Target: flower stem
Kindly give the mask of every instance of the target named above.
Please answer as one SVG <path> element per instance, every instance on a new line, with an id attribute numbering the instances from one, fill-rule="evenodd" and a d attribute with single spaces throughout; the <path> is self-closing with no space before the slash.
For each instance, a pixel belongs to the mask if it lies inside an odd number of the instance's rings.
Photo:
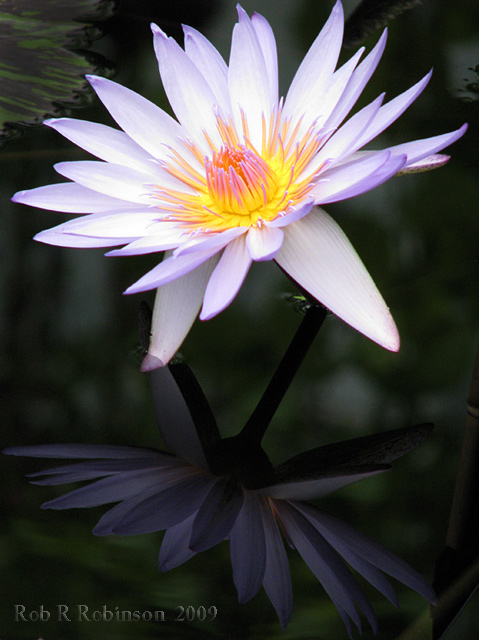
<path id="1" fill-rule="evenodd" d="M 252 445 L 259 445 L 271 420 L 296 374 L 304 358 L 308 352 L 327 315 L 327 309 L 314 303 L 308 309 L 294 337 L 254 411 L 238 436 Z"/>

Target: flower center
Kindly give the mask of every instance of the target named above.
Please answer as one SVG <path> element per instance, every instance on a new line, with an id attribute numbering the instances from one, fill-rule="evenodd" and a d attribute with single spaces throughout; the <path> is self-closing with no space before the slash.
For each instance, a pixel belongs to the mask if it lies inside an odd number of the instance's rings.
<path id="1" fill-rule="evenodd" d="M 307 166 L 320 147 L 323 139 L 311 127 L 302 138 L 297 139 L 299 124 L 291 131 L 289 121 L 281 119 L 281 109 L 272 116 L 268 125 L 263 117 L 262 150 L 257 150 L 250 141 L 247 123 L 243 120 L 241 140 L 235 127 L 231 121 L 225 122 L 218 117 L 218 131 L 222 142 L 221 146 L 216 145 L 205 132 L 205 136 L 212 152 L 205 157 L 196 145 L 188 141 L 184 143 L 189 154 L 193 154 L 198 162 L 204 167 L 203 171 L 195 168 L 176 151 L 172 149 L 173 161 L 162 163 L 162 167 L 172 176 L 188 187 L 188 193 L 158 188 L 156 195 L 161 202 L 160 207 L 169 211 L 166 219 L 180 223 L 188 232 L 197 230 L 219 232 L 240 226 L 260 226 L 263 221 L 271 221 L 281 215 L 291 206 L 301 203 L 314 185 L 315 175 L 308 174 Z"/>

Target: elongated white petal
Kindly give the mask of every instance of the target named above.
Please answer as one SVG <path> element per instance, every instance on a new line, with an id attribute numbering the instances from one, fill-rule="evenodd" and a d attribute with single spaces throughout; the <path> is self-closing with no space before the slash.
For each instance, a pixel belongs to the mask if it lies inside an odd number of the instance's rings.
<path id="1" fill-rule="evenodd" d="M 286 628 L 290 618 L 292 609 L 292 586 L 288 560 L 277 524 L 268 500 L 260 496 L 259 498 L 262 509 L 264 530 L 266 543 L 266 562 L 263 581 L 264 588 L 276 611 L 283 629 Z"/>
<path id="2" fill-rule="evenodd" d="M 262 511 L 259 498 L 252 492 L 245 490 L 243 505 L 236 519 L 230 535 L 230 550 L 234 581 L 237 589 L 239 602 L 244 603 L 251 599 L 258 591 L 262 583 L 264 575 L 266 562 L 266 550 L 265 533 L 262 520 Z"/>
<path id="3" fill-rule="evenodd" d="M 309 106 L 316 101 L 318 95 L 322 95 L 329 83 L 335 69 L 341 48 L 344 24 L 342 4 L 338 1 L 335 5 L 329 18 L 309 50 L 296 73 L 288 92 L 284 107 L 284 117 L 291 117 L 294 125 L 304 114 L 308 114 L 301 125 L 300 136 L 304 128 L 308 129 L 312 121 L 317 120 L 318 114 L 309 113 Z"/>
<path id="4" fill-rule="evenodd" d="M 188 548 L 191 535 L 192 525 L 197 512 L 193 514 L 178 524 L 168 528 L 163 538 L 160 550 L 158 567 L 160 571 L 166 571 L 176 567 L 182 564 L 196 554 Z"/>
<path id="5" fill-rule="evenodd" d="M 246 245 L 252 259 L 258 261 L 264 261 L 273 259 L 280 249 L 283 241 L 284 233 L 279 227 L 270 227 L 266 226 L 261 228 L 255 227 L 250 228 L 246 237 Z"/>
<path id="6" fill-rule="evenodd" d="M 40 232 L 34 236 L 34 240 L 47 244 L 60 247 L 79 248 L 105 248 L 119 245 L 134 239 L 132 238 L 122 238 L 94 237 L 79 235 L 68 233 L 68 223 L 64 223 L 50 229 Z"/>
<path id="7" fill-rule="evenodd" d="M 90 214 L 112 209 L 126 205 L 121 199 L 100 193 L 76 183 L 64 182 L 17 192 L 11 201 L 54 211 L 59 211 L 67 213 Z M 131 202 L 131 208 L 141 208 L 145 205 L 139 205 Z"/>
<path id="8" fill-rule="evenodd" d="M 392 157 L 390 150 L 375 152 L 358 157 L 351 162 L 347 161 L 324 173 L 324 177 L 319 180 L 317 185 L 311 192 L 316 204 L 325 204 L 339 201 L 362 194 L 380 185 L 398 172 L 405 166 L 407 159 L 406 155 Z"/>
<path id="9" fill-rule="evenodd" d="M 157 290 L 153 314 L 150 343 L 147 355 L 142 364 L 142 371 L 150 371 L 167 364 L 175 354 L 183 342 L 199 312 L 207 282 L 218 260 L 216 256 L 211 258 L 178 280 L 165 284 Z"/>
<path id="10" fill-rule="evenodd" d="M 375 118 L 380 108 L 384 95 L 381 95 L 374 101 L 365 107 L 346 122 L 328 141 L 320 151 L 315 158 L 307 167 L 307 171 L 313 173 L 328 160 L 332 159 L 339 162 L 343 157 L 347 156 L 359 147 L 358 141 L 361 139 L 362 134 L 370 125 Z"/>
<path id="11" fill-rule="evenodd" d="M 118 237 L 119 240 L 125 238 L 143 237 L 153 225 L 157 225 L 159 216 L 157 211 L 153 208 L 143 207 L 142 210 L 122 210 L 118 208 L 111 212 L 104 212 L 75 218 L 61 225 L 65 233 L 101 238 Z"/>
<path id="12" fill-rule="evenodd" d="M 258 492 L 271 498 L 293 500 L 301 500 L 314 499 L 326 496 L 353 483 L 365 478 L 386 471 L 385 470 L 377 470 L 346 474 L 341 476 L 321 478 L 312 480 L 282 483 L 259 489 Z"/>
<path id="13" fill-rule="evenodd" d="M 229 101 L 228 84 L 228 68 L 225 62 L 217 50 L 205 37 L 192 27 L 183 25 L 183 29 L 185 36 L 185 52 L 201 73 L 208 84 L 214 95 L 216 103 L 220 106 L 224 113 L 231 113 L 231 106 Z"/>
<path id="14" fill-rule="evenodd" d="M 188 274 L 204 263 L 218 253 L 218 247 L 214 249 L 176 257 L 170 256 L 165 259 L 135 283 L 125 290 L 124 294 L 131 294 L 150 290 L 172 282 L 179 278 Z"/>
<path id="15" fill-rule="evenodd" d="M 106 255 L 112 256 L 135 255 L 139 255 L 163 251 L 175 248 L 181 243 L 184 238 L 184 231 L 162 220 L 161 224 L 157 224 L 154 229 L 158 234 L 150 233 L 150 229 L 146 231 L 147 235 L 131 242 L 125 247 L 110 252 Z"/>
<path id="16" fill-rule="evenodd" d="M 218 479 L 211 489 L 199 508 L 194 521 L 190 543 L 190 549 L 197 552 L 210 548 L 228 537 L 234 525 L 237 516 L 243 504 L 244 498 L 244 490 L 235 483 L 228 483 L 223 479 Z"/>
<path id="17" fill-rule="evenodd" d="M 151 177 L 120 165 L 94 161 L 75 161 L 57 163 L 54 168 L 59 174 L 76 182 L 87 188 L 130 202 L 144 204 L 142 205 L 156 204 L 157 200 L 151 197 L 150 193 L 152 189 L 148 185 L 152 181 Z"/>
<path id="18" fill-rule="evenodd" d="M 256 148 L 260 148 L 262 137 L 262 115 L 268 121 L 271 110 L 275 103 L 276 98 L 271 95 L 269 76 L 262 50 L 255 30 L 249 18 L 243 10 L 238 6 L 239 21 L 235 26 L 233 32 L 228 76 L 229 92 L 233 113 L 238 131 L 242 130 L 242 113 L 246 116 L 250 140 Z"/>
<path id="19" fill-rule="evenodd" d="M 191 238 L 182 243 L 180 247 L 174 252 L 174 256 L 177 257 L 217 248 L 218 249 L 222 248 L 240 236 L 246 233 L 246 227 L 234 227 L 222 232 L 214 234 L 208 233 L 197 233 L 192 235 Z"/>
<path id="20" fill-rule="evenodd" d="M 164 442 L 175 455 L 203 469 L 208 470 L 207 462 L 190 412 L 178 385 L 169 368 L 165 366 L 151 371 L 149 377 L 156 421 L 160 433 Z"/>
<path id="21" fill-rule="evenodd" d="M 388 148 L 393 157 L 402 154 L 407 154 L 406 168 L 435 153 L 443 149 L 463 136 L 469 126 L 465 124 L 457 130 L 452 132 L 424 139 L 398 145 Z"/>
<path id="22" fill-rule="evenodd" d="M 261 14 L 254 13 L 251 19 L 252 25 L 254 29 L 263 54 L 268 78 L 270 99 L 272 104 L 276 104 L 278 100 L 278 67 L 276 43 L 273 32 L 269 24 Z"/>
<path id="23" fill-rule="evenodd" d="M 54 129 L 71 141 L 90 153 L 105 161 L 123 165 L 144 173 L 154 175 L 157 171 L 152 156 L 130 138 L 126 133 L 101 124 L 67 118 L 45 120 L 44 124 Z"/>
<path id="24" fill-rule="evenodd" d="M 180 138 L 186 134 L 179 123 L 161 109 L 138 94 L 116 83 L 104 78 L 88 75 L 87 78 L 98 96 L 120 127 L 139 145 L 155 158 L 165 158 L 168 154 L 168 147 L 178 148 L 181 152 L 185 153 L 184 145 L 179 143 Z"/>
<path id="25" fill-rule="evenodd" d="M 297 508 L 304 511 L 309 519 L 314 521 L 318 527 L 327 527 L 328 535 L 340 540 L 361 557 L 365 559 L 382 571 L 393 577 L 422 595 L 429 601 L 434 603 L 436 599 L 435 592 L 426 580 L 415 570 L 402 559 L 375 541 L 354 529 L 344 522 L 322 511 L 319 519 L 316 513 L 316 510 L 308 505 L 298 505 Z"/>
<path id="26" fill-rule="evenodd" d="M 247 274 L 252 262 L 249 252 L 246 246 L 245 237 L 241 236 L 226 247 L 219 261 L 208 282 L 204 296 L 203 305 L 200 316 L 200 320 L 208 320 L 228 306 L 236 296 Z"/>
<path id="27" fill-rule="evenodd" d="M 171 106 L 180 123 L 184 126 L 188 133 L 206 153 L 209 149 L 204 136 L 205 130 L 216 143 L 221 144 L 216 127 L 217 123 L 214 106 L 216 102 L 214 94 L 203 76 L 187 55 L 172 38 L 168 38 L 157 25 L 152 25 L 155 52 L 157 57 L 163 85 Z"/>
<path id="28" fill-rule="evenodd" d="M 292 224 L 286 229 L 282 248 L 276 257 L 277 263 L 297 282 L 323 304 L 350 325 L 385 348 L 394 351 L 399 350 L 399 337 L 396 326 L 383 299 L 354 249 L 338 225 L 321 209 L 317 208 L 306 217 Z"/>
<path id="29" fill-rule="evenodd" d="M 275 504 L 282 523 L 296 548 L 339 610 L 343 609 L 361 631 L 361 625 L 358 613 L 354 605 L 355 599 L 368 618 L 374 631 L 377 627 L 375 617 L 371 607 L 352 575 L 328 543 L 312 526 L 303 515 L 287 503 L 280 502 Z"/>
<path id="30" fill-rule="evenodd" d="M 425 88 L 432 74 L 431 70 L 427 75 L 412 87 L 392 100 L 382 106 L 374 120 L 368 128 L 362 135 L 357 148 L 364 146 L 371 140 L 383 131 L 398 118 L 419 95 Z"/>
<path id="31" fill-rule="evenodd" d="M 361 63 L 353 73 L 346 87 L 334 109 L 324 124 L 325 129 L 328 130 L 338 127 L 356 102 L 365 86 L 377 67 L 385 47 L 387 38 L 387 28 L 373 49 Z"/>

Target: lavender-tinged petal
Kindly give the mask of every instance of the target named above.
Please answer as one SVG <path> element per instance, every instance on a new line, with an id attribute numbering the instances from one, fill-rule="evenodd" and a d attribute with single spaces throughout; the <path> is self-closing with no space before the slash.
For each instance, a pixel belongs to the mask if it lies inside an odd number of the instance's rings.
<path id="1" fill-rule="evenodd" d="M 96 238 L 117 238 L 118 244 L 124 241 L 123 238 L 139 238 L 150 232 L 153 227 L 161 229 L 161 225 L 156 225 L 160 220 L 160 216 L 156 210 L 151 208 L 145 207 L 140 210 L 132 210 L 123 203 L 123 209 L 110 212 L 105 212 L 101 214 L 92 214 L 75 218 L 55 228 L 71 235 L 75 235 L 86 236 Z"/>
<path id="2" fill-rule="evenodd" d="M 378 135 L 394 122 L 410 105 L 420 94 L 425 88 L 432 74 L 431 70 L 427 75 L 409 89 L 390 101 L 383 105 L 371 125 L 362 135 L 359 143 L 356 148 L 361 148 Z"/>
<path id="3" fill-rule="evenodd" d="M 181 245 L 173 254 L 175 258 L 184 255 L 192 254 L 199 251 L 204 251 L 216 248 L 222 248 L 235 239 L 246 233 L 247 228 L 243 227 L 234 227 L 218 233 L 201 233 L 201 232 L 193 234 L 189 240 L 181 244 Z"/>
<path id="4" fill-rule="evenodd" d="M 249 491 L 245 491 L 243 505 L 236 519 L 230 535 L 230 549 L 234 583 L 237 589 L 239 602 L 243 604 L 256 595 L 263 581 L 266 561 L 266 549 L 265 534 L 262 519 L 262 512 L 260 500 L 255 494 Z"/>
<path id="5" fill-rule="evenodd" d="M 63 458 L 67 459 L 82 458 L 127 459 L 145 458 L 153 460 L 157 459 L 158 455 L 164 455 L 152 449 L 119 445 L 97 445 L 75 444 L 52 444 L 50 445 L 41 445 L 10 447 L 3 449 L 2 453 L 9 455 L 44 458 Z"/>
<path id="6" fill-rule="evenodd" d="M 218 146 L 222 143 L 217 130 L 217 122 L 214 108 L 216 101 L 214 93 L 201 73 L 188 56 L 174 40 L 170 38 L 156 25 L 151 25 L 154 38 L 154 47 L 158 62 L 162 83 L 171 106 L 180 123 L 184 126 L 190 136 L 194 138 L 206 154 L 210 150 L 204 135 L 205 130 Z"/>
<path id="7" fill-rule="evenodd" d="M 288 560 L 283 543 L 272 509 L 268 500 L 260 496 L 260 500 L 263 516 L 263 522 L 266 544 L 266 561 L 263 584 L 265 590 L 276 611 L 283 629 L 285 629 L 291 616 L 292 608 L 292 586 Z"/>
<path id="8" fill-rule="evenodd" d="M 151 195 L 152 187 L 152 177 L 129 168 L 118 165 L 96 161 L 74 161 L 57 163 L 54 168 L 59 174 L 80 184 L 85 187 L 128 202 L 139 203 L 145 206 L 158 204 L 158 200 Z"/>
<path id="9" fill-rule="evenodd" d="M 407 161 L 406 154 L 393 158 L 389 150 L 384 151 L 374 152 L 359 156 L 355 155 L 353 160 L 344 162 L 326 171 L 311 192 L 316 204 L 321 205 L 339 201 L 359 195 L 378 186 L 400 171 Z"/>
<path id="10" fill-rule="evenodd" d="M 297 119 L 307 113 L 308 118 L 304 118 L 300 128 L 299 135 L 317 118 L 318 113 L 309 113 L 310 105 L 316 101 L 316 96 L 323 95 L 330 81 L 337 63 L 341 47 L 344 25 L 343 9 L 339 0 L 335 5 L 328 20 L 307 53 L 293 79 L 286 98 L 284 108 L 284 115 L 288 118 L 293 118 L 292 125 L 296 124 Z"/>
<path id="11" fill-rule="evenodd" d="M 182 344 L 199 312 L 202 302 L 207 283 L 218 261 L 219 255 L 211 257 L 206 256 L 205 260 L 195 268 L 181 277 L 160 287 L 156 294 L 152 322 L 150 343 L 147 354 L 142 364 L 142 371 L 150 371 L 167 364 L 175 354 Z M 178 261 L 190 259 L 195 256 L 187 256 L 175 259 Z"/>
<path id="12" fill-rule="evenodd" d="M 180 389 L 168 367 L 162 367 L 151 371 L 149 377 L 156 421 L 161 437 L 170 450 L 179 457 L 206 470 L 208 467 L 198 435 L 192 418 Z"/>
<path id="13" fill-rule="evenodd" d="M 271 100 L 271 104 L 276 104 L 278 100 L 278 70 L 277 51 L 274 33 L 266 19 L 258 13 L 254 13 L 251 18 L 251 22 L 254 29 L 263 54 L 267 72 L 269 85 L 269 91 Z"/>
<path id="14" fill-rule="evenodd" d="M 272 221 L 264 223 L 266 227 L 276 227 L 280 228 L 288 225 L 300 219 L 309 213 L 314 205 L 314 201 L 311 199 L 307 199 L 304 203 L 296 207 L 289 207 L 284 215 L 280 215 Z"/>
<path id="15" fill-rule="evenodd" d="M 157 171 L 157 166 L 154 162 L 152 156 L 130 138 L 126 133 L 98 123 L 67 118 L 45 120 L 44 124 L 54 129 L 75 144 L 104 161 L 122 165 L 144 173 L 155 175 Z"/>
<path id="16" fill-rule="evenodd" d="M 118 207 L 124 207 L 125 203 L 123 200 L 89 189 L 79 184 L 68 182 L 64 182 L 17 192 L 12 198 L 14 202 L 49 210 L 79 214 L 89 214 L 112 210 Z M 131 209 L 145 207 L 131 202 Z"/>
<path id="17" fill-rule="evenodd" d="M 359 97 L 376 68 L 379 62 L 385 47 L 387 38 L 387 30 L 385 30 L 376 45 L 354 72 L 344 91 L 332 112 L 324 124 L 325 131 L 338 127 L 347 115 Z"/>
<path id="18" fill-rule="evenodd" d="M 388 469 L 382 469 L 378 470 L 371 470 L 354 473 L 345 473 L 340 476 L 319 478 L 305 481 L 287 482 L 258 489 L 258 492 L 266 496 L 277 499 L 306 500 L 324 497 L 353 483 L 376 474 L 386 471 Z"/>
<path id="19" fill-rule="evenodd" d="M 463 136 L 469 126 L 465 123 L 462 127 L 452 132 L 428 138 L 394 146 L 388 149 L 391 153 L 393 158 L 403 154 L 407 155 L 406 169 L 411 165 L 445 148 Z"/>
<path id="20" fill-rule="evenodd" d="M 370 125 L 375 118 L 379 110 L 384 97 L 384 93 L 374 101 L 365 107 L 351 118 L 335 133 L 331 137 L 322 148 L 311 163 L 308 164 L 305 172 L 313 174 L 328 160 L 339 161 L 348 156 L 360 146 L 359 141 L 363 133 Z"/>
<path id="21" fill-rule="evenodd" d="M 237 8 L 239 20 L 233 30 L 231 49 L 229 63 L 228 82 L 230 99 L 237 130 L 242 131 L 242 116 L 244 113 L 248 124 L 249 138 L 255 148 L 260 148 L 262 140 L 262 117 L 268 122 L 272 107 L 274 107 L 277 97 L 271 96 L 269 74 L 261 47 L 255 30 L 249 18 L 242 8 L 238 4 Z"/>
<path id="22" fill-rule="evenodd" d="M 334 313 L 357 330 L 387 349 L 395 351 L 399 350 L 399 336 L 394 322 L 385 303 L 371 278 L 351 244 L 337 224 L 321 209 L 317 208 L 307 216 L 287 227 L 282 248 L 276 257 L 276 261 L 295 281 Z"/>
<path id="23" fill-rule="evenodd" d="M 364 46 L 357 51 L 355 55 L 351 58 L 334 73 L 328 84 L 326 94 L 320 94 L 316 97 L 315 104 L 310 105 L 311 114 L 315 112 L 321 116 L 321 124 L 324 129 L 324 124 L 331 115 L 335 113 L 337 106 L 346 90 L 361 56 L 364 51 Z M 330 130 L 328 127 L 323 130 Z"/>
<path id="24" fill-rule="evenodd" d="M 329 543 L 346 561 L 351 566 L 396 606 L 400 606 L 393 588 L 384 576 L 367 558 L 361 557 L 351 549 L 348 545 L 344 543 L 342 536 L 337 531 L 333 531 L 329 528 L 327 523 L 328 515 L 323 518 L 324 512 L 308 504 L 295 503 L 295 506 L 324 537 Z M 337 521 L 338 528 L 341 523 Z"/>
<path id="25" fill-rule="evenodd" d="M 155 230 L 159 233 L 150 235 L 146 235 L 131 242 L 126 247 L 108 252 L 106 255 L 111 256 L 123 256 L 140 255 L 164 251 L 173 249 L 179 245 L 184 240 L 185 234 L 184 230 L 178 228 L 162 220 L 160 224 L 155 226 Z"/>
<path id="26" fill-rule="evenodd" d="M 200 33 L 192 27 L 183 25 L 182 27 L 185 35 L 185 52 L 204 77 L 215 97 L 216 102 L 225 113 L 231 113 L 231 106 L 229 102 L 228 83 L 228 68 L 222 57 L 214 46 Z"/>
<path id="27" fill-rule="evenodd" d="M 296 548 L 323 586 L 335 604 L 342 608 L 361 631 L 360 620 L 353 601 L 356 601 L 368 620 L 374 633 L 377 633 L 377 623 L 375 615 L 370 603 L 354 578 L 335 551 L 324 538 L 293 505 L 286 503 L 279 503 L 278 513 L 282 522 L 292 539 Z"/>
<path id="28" fill-rule="evenodd" d="M 160 468 L 153 466 L 149 468 L 126 472 L 107 477 L 68 493 L 43 504 L 42 508 L 62 509 L 91 507 L 120 501 L 146 492 L 178 477 L 185 473 L 184 468 Z"/>
<path id="29" fill-rule="evenodd" d="M 56 227 L 40 232 L 34 236 L 34 240 L 46 244 L 60 247 L 79 248 L 105 248 L 115 246 L 133 240 L 133 238 L 114 238 L 102 237 L 98 238 L 87 236 L 81 236 L 68 233 L 63 224 Z"/>
<path id="30" fill-rule="evenodd" d="M 321 524 L 328 529 L 329 533 L 336 536 L 355 553 L 360 557 L 365 559 L 380 570 L 396 579 L 425 597 L 429 602 L 434 603 L 436 599 L 434 591 L 427 581 L 407 563 L 396 555 L 375 541 L 354 529 L 342 521 L 325 512 L 321 512 Z M 314 510 L 308 509 L 309 516 L 314 517 Z M 303 504 L 301 508 L 306 508 Z"/>
<path id="31" fill-rule="evenodd" d="M 210 277 L 204 294 L 203 305 L 200 315 L 200 320 L 207 320 L 213 317 L 229 305 L 236 296 L 243 283 L 251 265 L 252 261 L 246 246 L 245 236 L 241 236 L 226 247 L 216 267 Z"/>
<path id="32" fill-rule="evenodd" d="M 283 231 L 279 228 L 266 226 L 262 227 L 251 227 L 248 232 L 246 238 L 246 245 L 252 260 L 261 261 L 270 260 L 274 258 L 280 249 L 283 241 L 284 235 Z"/>
<path id="33" fill-rule="evenodd" d="M 200 251 L 196 253 L 183 255 L 178 257 L 170 256 L 166 258 L 158 265 L 152 269 L 124 292 L 126 294 L 132 294 L 146 291 L 163 286 L 166 284 L 172 284 L 181 277 L 191 273 L 203 264 L 206 271 L 212 266 L 212 262 L 207 265 L 204 264 L 215 256 L 221 249 L 215 248 L 210 250 Z M 181 308 L 181 304 L 184 304 L 184 300 L 178 300 L 179 293 L 183 285 L 190 289 L 189 285 L 184 285 L 181 283 L 169 290 L 170 294 L 166 294 L 170 301 L 170 304 L 174 304 L 176 312 Z M 188 303 L 189 311 L 187 315 L 191 315 L 192 302 Z M 178 330 L 175 328 L 174 334 L 178 335 Z M 169 315 L 172 311 L 166 311 Z"/>
<path id="34" fill-rule="evenodd" d="M 184 520 L 198 509 L 213 482 L 213 478 L 192 466 L 188 472 L 178 476 L 167 483 L 161 483 L 156 491 L 134 505 L 112 529 L 113 533 L 120 535 L 128 535 L 155 532 L 173 526 Z"/>
<path id="35" fill-rule="evenodd" d="M 138 94 L 108 79 L 95 76 L 87 75 L 86 77 L 98 96 L 120 127 L 140 146 L 157 159 L 166 159 L 169 154 L 169 146 L 184 154 L 185 152 L 184 146 L 180 141 L 185 132 L 179 123 L 157 106 Z M 188 161 L 194 158 L 188 153 Z"/>
<path id="36" fill-rule="evenodd" d="M 244 500 L 244 492 L 238 485 L 225 482 L 221 478 L 212 487 L 198 511 L 194 523 L 190 543 L 190 550 L 197 552 L 203 551 L 217 544 L 227 538 L 233 527 Z"/>
<path id="37" fill-rule="evenodd" d="M 177 459 L 170 455 L 164 454 L 153 461 L 149 459 L 98 460 L 84 462 L 48 469 L 26 474 L 28 478 L 42 478 L 37 480 L 30 480 L 31 484 L 44 485 L 55 485 L 94 479 L 106 476 L 125 472 L 151 468 L 155 465 L 159 467 L 164 468 L 171 466 L 176 466 L 178 463 Z M 51 476 L 44 479 L 40 476 Z"/>
<path id="38" fill-rule="evenodd" d="M 158 567 L 160 571 L 167 571 L 181 565 L 196 554 L 189 548 L 189 544 L 193 523 L 197 513 L 195 512 L 183 521 L 167 529 L 162 541 L 159 556 L 159 562 Z"/>

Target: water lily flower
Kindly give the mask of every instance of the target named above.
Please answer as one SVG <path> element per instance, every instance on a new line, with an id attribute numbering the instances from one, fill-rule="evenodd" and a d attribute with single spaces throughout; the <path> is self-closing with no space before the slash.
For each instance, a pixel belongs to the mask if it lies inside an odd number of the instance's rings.
<path id="1" fill-rule="evenodd" d="M 384 574 L 388 574 L 432 601 L 436 597 L 428 583 L 408 564 L 374 541 L 307 501 L 327 495 L 351 483 L 389 469 L 392 461 L 407 452 L 426 437 L 431 425 L 406 428 L 318 448 L 296 456 L 273 469 L 262 449 L 249 447 L 238 437 L 221 440 L 215 423 L 200 399 L 192 403 L 201 419 L 195 422 L 172 372 L 181 373 L 183 364 L 159 369 L 150 374 L 159 431 L 172 453 L 137 447 L 106 445 L 59 444 L 7 448 L 4 452 L 11 455 L 83 460 L 79 462 L 29 474 L 34 484 L 55 485 L 87 480 L 93 482 L 43 504 L 42 508 L 63 509 L 118 503 L 103 515 L 92 532 L 98 535 L 130 535 L 166 530 L 159 555 L 159 569 L 165 571 L 180 565 L 195 555 L 229 539 L 233 576 L 240 603 L 248 602 L 263 586 L 276 611 L 282 626 L 286 628 L 292 612 L 292 586 L 287 555 L 282 539 L 299 552 L 337 608 L 351 637 L 353 623 L 361 631 L 360 609 L 376 633 L 377 621 L 370 603 L 345 563 L 353 568 L 393 603 L 397 605 L 395 592 Z"/>
<path id="2" fill-rule="evenodd" d="M 151 25 L 162 83 L 177 120 L 139 95 L 105 78 L 88 76 L 89 82 L 122 131 L 98 124 L 66 118 L 48 120 L 44 123 L 101 160 L 61 162 L 54 169 L 70 181 L 16 193 L 13 201 L 47 209 L 85 215 L 38 234 L 35 239 L 54 245 L 72 247 L 125 247 L 108 252 L 109 256 L 128 256 L 166 251 L 164 260 L 126 290 L 126 294 L 158 289 L 149 353 L 142 367 L 147 370 L 168 363 L 180 346 L 199 312 L 202 320 L 210 319 L 228 306 L 236 296 L 253 261 L 273 260 L 306 291 L 346 322 L 387 349 L 399 350 L 399 334 L 388 308 L 350 242 L 332 218 L 319 207 L 367 192 L 400 172 L 437 166 L 449 159 L 436 153 L 460 137 L 464 129 L 375 151 L 360 150 L 395 121 L 426 87 L 430 73 L 402 94 L 385 103 L 383 94 L 345 121 L 380 60 L 386 41 L 386 32 L 361 63 L 362 48 L 347 63 L 336 69 L 342 42 L 344 21 L 342 5 L 339 1 L 300 66 L 285 98 L 279 98 L 276 43 L 269 23 L 260 15 L 249 16 L 238 6 L 239 21 L 234 28 L 228 66 L 211 43 L 192 27 L 184 27 L 184 50 L 156 25 Z"/>

